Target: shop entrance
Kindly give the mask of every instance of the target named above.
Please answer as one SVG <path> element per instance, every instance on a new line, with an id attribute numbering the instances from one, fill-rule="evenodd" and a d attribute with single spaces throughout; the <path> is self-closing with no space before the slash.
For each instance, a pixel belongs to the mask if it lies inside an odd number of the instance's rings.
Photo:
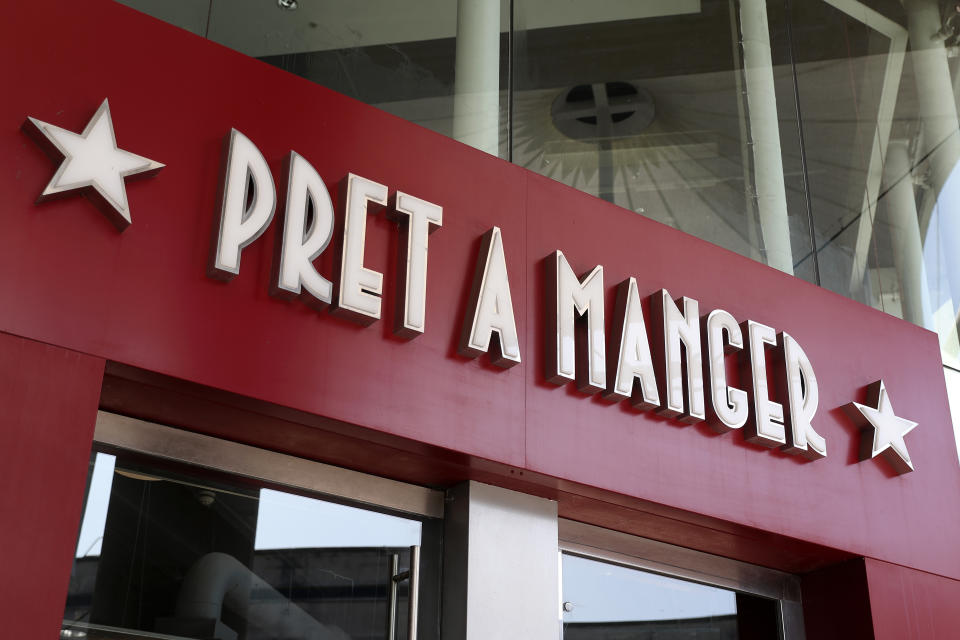
<path id="1" fill-rule="evenodd" d="M 441 493 L 101 412 L 61 637 L 113 640 L 140 638 L 191 638 L 209 640 L 403 640 L 431 635 L 417 633 L 419 595 L 430 601 L 438 598 Z"/>

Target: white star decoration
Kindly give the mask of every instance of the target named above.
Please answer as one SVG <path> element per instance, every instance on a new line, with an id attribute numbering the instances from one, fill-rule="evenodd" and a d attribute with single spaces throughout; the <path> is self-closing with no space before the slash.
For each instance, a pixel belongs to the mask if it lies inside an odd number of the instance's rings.
<path id="1" fill-rule="evenodd" d="M 850 418 L 863 430 L 860 446 L 860 460 L 867 460 L 882 454 L 897 473 L 901 474 L 915 470 L 903 437 L 919 424 L 895 415 L 888 393 L 882 380 L 878 380 L 867 387 L 867 402 L 875 407 L 852 402 L 843 407 Z"/>
<path id="2" fill-rule="evenodd" d="M 121 232 L 132 222 L 123 179 L 136 174 L 153 175 L 165 165 L 118 148 L 116 141 L 108 103 L 106 98 L 80 135 L 29 116 L 24 125 L 24 130 L 52 155 L 64 157 L 59 168 L 38 199 L 40 201 L 74 190 L 82 190 L 105 214 Z"/>

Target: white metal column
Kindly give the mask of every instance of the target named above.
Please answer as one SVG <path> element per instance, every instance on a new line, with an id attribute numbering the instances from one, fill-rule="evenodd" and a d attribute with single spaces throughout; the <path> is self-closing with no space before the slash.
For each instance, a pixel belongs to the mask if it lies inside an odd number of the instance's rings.
<path id="1" fill-rule="evenodd" d="M 946 52 L 942 42 L 932 37 L 942 26 L 938 0 L 905 0 L 904 5 L 907 11 L 910 46 L 918 97 L 917 102 L 922 125 L 922 152 L 929 159 L 931 191 L 922 211 L 922 229 L 926 227 L 932 207 L 940 205 L 938 214 L 940 231 L 946 238 L 955 239 L 960 233 L 960 214 L 953 203 L 938 202 L 941 191 L 960 158 L 960 136 L 958 132 L 958 117 Z M 960 254 L 948 251 L 944 256 L 953 301 L 960 300 Z"/>
<path id="2" fill-rule="evenodd" d="M 923 151 L 929 155 L 932 187 L 938 192 L 952 171 L 960 155 L 960 138 L 957 134 L 958 118 L 946 50 L 941 41 L 932 38 L 941 28 L 941 16 L 937 0 L 905 0 L 904 5 L 907 11 L 909 37 L 914 74 L 917 86 L 919 113 L 923 127 Z"/>
<path id="3" fill-rule="evenodd" d="M 500 0 L 458 0 L 455 72 L 453 138 L 493 155 L 498 155 L 499 135 Z"/>
<path id="4" fill-rule="evenodd" d="M 907 140 L 894 140 L 889 143 L 884 171 L 884 186 L 887 191 L 885 201 L 887 217 L 890 223 L 893 255 L 901 286 L 903 318 L 921 326 L 926 326 L 923 302 L 923 292 L 925 287 L 923 253 L 918 214 L 911 172 Z"/>
<path id="5" fill-rule="evenodd" d="M 767 264 L 789 274 L 793 274 L 793 260 L 790 238 L 778 118 L 766 6 L 766 0 L 741 0 L 740 7 L 744 73 L 745 77 L 750 130 L 753 147 L 756 199 Z"/>
<path id="6" fill-rule="evenodd" d="M 559 578 L 557 502 L 471 481 L 457 486 L 448 492 L 445 514 L 443 611 L 442 640 L 556 640 L 559 636 Z"/>

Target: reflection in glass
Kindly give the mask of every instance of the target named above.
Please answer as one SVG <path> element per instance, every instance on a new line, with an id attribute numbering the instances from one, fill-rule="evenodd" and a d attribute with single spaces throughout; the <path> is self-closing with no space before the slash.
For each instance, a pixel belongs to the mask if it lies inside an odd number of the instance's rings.
<path id="1" fill-rule="evenodd" d="M 508 0 L 409 0 L 401 3 L 394 0 L 327 0 L 320 2 L 279 3 L 273 0 L 122 0 L 123 3 L 253 57 L 445 135 L 450 136 L 495 155 L 506 156 L 506 87 L 508 55 L 509 4 Z M 458 21 L 458 10 L 467 14 Z"/>
<path id="2" fill-rule="evenodd" d="M 515 2 L 518 30 L 514 65 L 513 162 L 619 205 L 788 272 L 812 279 L 813 268 L 794 266 L 811 249 L 803 193 L 784 177 L 799 170 L 797 130 L 777 125 L 794 117 L 792 94 L 779 95 L 777 89 L 790 81 L 785 46 L 772 47 L 764 1 L 694 0 L 666 3 L 591 2 L 589 19 L 556 10 L 555 5 L 533 0 Z"/>
<path id="3" fill-rule="evenodd" d="M 171 471 L 133 460 L 97 452 L 92 460 L 86 503 L 65 612 L 64 632 L 87 634 L 85 638 L 188 638 L 226 640 L 344 640 L 406 638 L 411 548 L 424 543 L 424 522 L 239 483 L 197 471 Z"/>
<path id="4" fill-rule="evenodd" d="M 647 640 L 676 640 L 695 637 L 722 640 L 735 640 L 743 638 L 767 638 L 774 640 L 779 637 L 778 606 L 776 601 L 682 580 L 667 577 L 635 569 L 565 554 L 562 558 L 563 602 L 563 640 L 606 640 L 636 638 Z"/>
<path id="5" fill-rule="evenodd" d="M 797 36 L 795 64 L 815 235 L 823 286 L 939 333 L 944 362 L 960 366 L 960 344 L 957 339 L 957 313 L 960 308 L 960 266 L 959 253 L 960 180 L 955 176 L 960 153 L 956 100 L 958 61 L 956 3 L 933 0 L 819 0 L 793 4 L 789 19 Z"/>
<path id="6" fill-rule="evenodd" d="M 956 167 L 946 182 L 931 210 L 925 238 L 922 247 L 922 258 L 918 258 L 916 263 L 925 277 L 925 286 L 920 288 L 923 317 L 922 325 L 936 332 L 939 336 L 943 363 L 960 369 L 960 342 L 958 338 L 957 315 L 960 309 L 960 266 L 957 262 L 959 236 L 957 236 L 950 218 L 955 220 L 960 214 L 960 169 Z"/>

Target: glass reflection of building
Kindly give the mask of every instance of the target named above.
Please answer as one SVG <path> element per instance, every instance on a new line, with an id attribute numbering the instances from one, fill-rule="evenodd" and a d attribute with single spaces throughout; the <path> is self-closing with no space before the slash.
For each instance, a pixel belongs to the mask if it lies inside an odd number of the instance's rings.
<path id="1" fill-rule="evenodd" d="M 650 573 L 565 553 L 562 559 L 563 591 L 563 639 L 568 640 L 681 640 L 689 638 L 709 638 L 715 640 L 736 640 L 744 638 L 778 638 L 778 608 L 775 600 Z"/>
<path id="2" fill-rule="evenodd" d="M 957 315 L 960 308 L 960 254 L 957 250 L 960 178 L 953 176 L 960 152 L 957 111 L 960 65 L 955 3 L 932 0 L 786 0 L 687 0 L 635 2 L 552 3 L 545 0 L 418 0 L 414 2 L 299 2 L 122 0 L 126 4 L 468 144 L 939 333 L 948 382 L 960 369 Z"/>
<path id="3" fill-rule="evenodd" d="M 411 566 L 437 566 L 429 559 L 440 551 L 437 522 L 377 512 L 245 483 L 237 478 L 186 467 L 169 468 L 119 451 L 117 456 L 99 452 L 92 457 L 84 513 L 66 603 L 61 637 L 106 640 L 149 638 L 224 640 L 264 640 L 286 638 L 301 640 L 372 640 L 407 637 Z M 418 581 L 422 593 L 435 593 L 438 576 L 427 570 Z M 426 562 L 419 561 L 421 547 L 426 551 Z"/>

